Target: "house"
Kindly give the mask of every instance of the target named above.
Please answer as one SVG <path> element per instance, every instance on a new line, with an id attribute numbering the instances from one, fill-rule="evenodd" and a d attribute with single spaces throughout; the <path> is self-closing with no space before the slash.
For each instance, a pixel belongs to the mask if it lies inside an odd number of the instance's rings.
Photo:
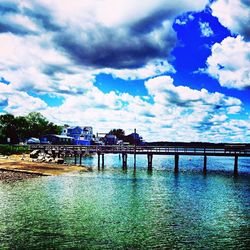
<path id="1" fill-rule="evenodd" d="M 93 140 L 93 128 L 89 126 L 84 127 L 76 126 L 74 127 L 64 127 L 61 135 L 68 136 L 68 137 L 72 137 L 74 140 L 73 139 L 73 144 L 78 145 L 90 145 L 92 140 Z"/>
<path id="2" fill-rule="evenodd" d="M 89 126 L 90 127 L 83 127 L 83 129 L 82 134 L 85 140 L 89 140 L 89 141 L 93 140 L 93 128 Z"/>
<path id="3" fill-rule="evenodd" d="M 116 145 L 118 141 L 117 137 L 116 136 L 111 134 L 107 134 L 104 139 L 105 144 L 108 145 Z"/>
<path id="4" fill-rule="evenodd" d="M 64 127 L 62 132 L 61 135 L 67 136 L 71 137 L 75 139 L 79 139 L 81 135 L 82 131 L 82 128 L 78 126 L 74 127 Z"/>
<path id="5" fill-rule="evenodd" d="M 39 138 L 40 139 L 40 143 L 43 144 L 72 144 L 74 140 L 73 138 L 65 135 L 59 135 L 51 134 L 47 134 L 49 135 L 45 135 Z"/>
<path id="6" fill-rule="evenodd" d="M 145 143 L 145 142 L 141 136 L 137 133 L 132 133 L 130 134 L 126 136 L 125 135 L 124 141 L 127 142 L 128 142 L 133 145 L 135 144 L 136 145 L 144 145 Z"/>

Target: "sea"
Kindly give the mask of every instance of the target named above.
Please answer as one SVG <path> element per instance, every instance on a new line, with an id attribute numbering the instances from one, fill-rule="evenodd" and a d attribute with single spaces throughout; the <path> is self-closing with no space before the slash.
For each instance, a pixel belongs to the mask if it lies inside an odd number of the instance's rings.
<path id="1" fill-rule="evenodd" d="M 104 169 L 97 170 L 97 156 L 84 157 L 82 164 L 91 167 L 91 171 L 73 173 L 57 176 L 41 177 L 12 182 L 0 182 L 0 249 L 249 249 L 250 243 L 250 158 L 239 158 L 239 176 L 233 176 L 234 158 L 208 157 L 207 168 L 207 174 L 203 175 L 203 158 L 196 156 L 192 157 L 180 156 L 178 174 L 174 174 L 174 156 L 153 156 L 153 172 L 147 172 L 147 156 L 138 155 L 134 172 L 134 159 L 132 155 L 128 157 L 128 170 L 122 170 L 122 160 L 120 155 L 105 155 Z M 74 162 L 70 157 L 67 162 Z"/>

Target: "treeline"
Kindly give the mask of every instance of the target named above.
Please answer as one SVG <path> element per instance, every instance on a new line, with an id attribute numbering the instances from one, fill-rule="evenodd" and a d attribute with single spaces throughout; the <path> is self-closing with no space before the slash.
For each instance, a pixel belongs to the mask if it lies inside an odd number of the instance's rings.
<path id="1" fill-rule="evenodd" d="M 61 133 L 62 127 L 50 122 L 43 116 L 37 112 L 33 112 L 25 116 L 15 116 L 11 114 L 6 114 L 0 115 L 0 143 L 3 144 L 8 143 L 15 144 L 21 142 L 23 142 L 29 138 L 34 137 L 38 138 L 43 135 L 48 134 L 57 134 Z"/>
<path id="2" fill-rule="evenodd" d="M 29 153 L 29 147 L 26 145 L 18 146 L 14 145 L 0 144 L 0 154 L 3 155 L 9 155 L 16 154 Z"/>
<path id="3" fill-rule="evenodd" d="M 113 129 L 107 134 L 114 135 L 116 136 L 118 140 L 124 140 L 125 136 L 125 131 L 122 129 Z"/>
<path id="4" fill-rule="evenodd" d="M 142 143 L 141 138 L 138 134 L 133 133 L 128 135 L 125 135 L 125 131 L 122 129 L 113 129 L 107 134 L 114 135 L 116 136 L 118 140 L 123 140 L 124 142 L 128 142 L 129 144 L 133 144 L 140 145 Z"/>
<path id="5" fill-rule="evenodd" d="M 147 145 L 150 146 L 170 146 L 191 147 L 211 147 L 215 148 L 217 147 L 221 148 L 223 146 L 235 146 L 239 145 L 241 146 L 245 145 L 246 146 L 250 146 L 250 144 L 248 143 L 219 143 L 201 142 L 175 142 L 163 141 L 159 141 L 157 142 L 148 142 Z"/>

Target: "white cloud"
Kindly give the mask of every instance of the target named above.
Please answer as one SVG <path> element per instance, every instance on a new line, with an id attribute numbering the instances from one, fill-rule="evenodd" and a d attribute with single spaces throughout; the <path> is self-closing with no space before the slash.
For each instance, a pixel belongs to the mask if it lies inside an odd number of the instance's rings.
<path id="1" fill-rule="evenodd" d="M 190 21 L 194 20 L 194 17 L 192 13 L 188 14 L 187 15 L 185 14 L 175 20 L 175 23 L 179 25 L 185 25 Z"/>
<path id="2" fill-rule="evenodd" d="M 11 82 L 8 86 L 0 82 L 0 104 L 3 110 L 18 115 L 26 114 L 32 111 L 39 111 L 49 119 L 59 124 L 68 123 L 72 125 L 92 125 L 96 132 L 107 132 L 113 128 L 124 128 L 128 134 L 136 127 L 139 133 L 148 140 L 190 141 L 219 140 L 225 140 L 226 136 L 222 128 L 231 130 L 232 134 L 226 137 L 245 141 L 244 132 L 248 126 L 247 122 L 240 124 L 229 122 L 228 113 L 233 114 L 241 111 L 241 104 L 240 100 L 217 93 L 211 93 L 204 89 L 198 90 L 183 86 L 175 86 L 171 77 L 158 77 L 148 80 L 145 85 L 150 95 L 145 97 L 114 92 L 104 93 L 93 85 L 96 76 L 100 73 L 109 73 L 116 77 L 124 79 L 145 79 L 165 73 L 174 71 L 168 60 L 176 41 L 176 35 L 172 27 L 175 18 L 187 11 L 200 11 L 206 6 L 208 0 L 194 1 L 179 0 L 175 1 L 162 0 L 138 2 L 132 1 L 112 0 L 96 1 L 89 0 L 83 1 L 42 0 L 26 1 L 1 1 L 0 5 L 14 3 L 16 11 L 1 16 L 0 22 L 5 24 L 5 33 L 0 33 L 0 76 Z M 62 97 L 63 101 L 62 105 L 55 107 L 50 107 L 38 97 L 31 96 L 32 91 L 37 94 L 46 93 Z M 189 20 L 194 17 L 190 13 Z"/>
<path id="3" fill-rule="evenodd" d="M 7 105 L 2 109 L 6 112 L 14 114 L 14 115 L 27 114 L 33 111 L 42 111 L 46 109 L 48 107 L 46 103 L 39 98 L 34 97 L 22 91 L 17 91 L 13 89 L 10 85 L 6 85 L 2 83 L 0 83 L 0 102 L 3 101 L 7 103 Z"/>
<path id="4" fill-rule="evenodd" d="M 146 81 L 145 85 L 152 96 L 153 94 L 154 101 L 153 110 L 154 108 L 157 119 L 156 123 L 160 126 L 159 131 L 165 130 L 165 132 L 171 140 L 186 140 L 182 138 L 188 138 L 187 141 L 194 140 L 202 141 L 206 140 L 213 141 L 226 140 L 226 138 L 218 137 L 217 139 L 213 138 L 216 134 L 214 127 L 219 125 L 224 126 L 223 124 L 229 121 L 228 113 L 229 114 L 240 112 L 242 103 L 239 99 L 226 96 L 220 93 L 211 93 L 204 89 L 197 90 L 182 86 L 174 86 L 172 77 L 162 76 Z M 175 131 L 179 131 L 176 135 Z"/>
<path id="5" fill-rule="evenodd" d="M 250 4 L 249 0 L 217 0 L 219 1 L 215 1 L 211 4 L 212 14 L 218 18 L 221 24 L 228 28 L 233 32 L 241 35 L 248 39 L 250 38 Z"/>
<path id="6" fill-rule="evenodd" d="M 20 14 L 6 14 L 2 20 L 2 24 L 12 26 L 16 26 L 17 29 L 19 29 L 19 32 L 28 33 L 35 33 L 39 31 L 39 29 L 37 25 L 29 18 Z"/>
<path id="7" fill-rule="evenodd" d="M 43 35 L 39 37 L 35 36 L 28 36 L 22 37 L 8 33 L 2 33 L 0 36 L 0 76 L 5 78 L 10 82 L 13 89 L 24 91 L 32 91 L 48 93 L 53 93 L 70 92 L 75 93 L 84 91 L 85 89 L 89 87 L 89 83 L 93 78 L 93 76 L 85 70 L 75 65 L 64 55 L 52 46 L 50 35 Z M 82 84 L 84 79 L 86 83 Z"/>
<path id="8" fill-rule="evenodd" d="M 105 94 L 95 87 L 89 90 L 83 95 L 71 96 L 66 94 L 64 103 L 58 107 L 50 107 L 44 111 L 44 115 L 54 121 L 63 123 L 92 125 L 96 132 L 107 132 L 113 128 L 123 128 L 128 133 L 132 132 L 135 127 L 145 139 L 150 141 L 157 140 L 184 141 L 202 141 L 207 140 L 212 141 L 227 140 L 225 135 L 215 138 L 220 126 L 222 127 L 229 122 L 228 111 L 230 108 L 233 113 L 241 111 L 241 101 L 235 98 L 226 96 L 220 93 L 211 93 L 204 89 L 197 90 L 182 86 L 174 86 L 172 78 L 167 76 L 160 76 L 149 80 L 144 83 L 147 88 L 152 99 L 145 98 L 138 96 L 133 96 L 126 93 L 118 93 L 112 92 Z M 233 128 L 232 136 L 236 133 L 236 128 Z M 243 136 L 240 140 L 244 141 Z"/>
<path id="9" fill-rule="evenodd" d="M 207 0 L 196 2 L 180 0 L 174 3 L 164 0 L 146 0 L 143 4 L 133 1 L 115 0 L 94 1 L 90 0 L 80 1 L 56 0 L 52 1 L 46 0 L 23 1 L 11 0 L 1 2 L 0 7 L 12 11 L 5 11 L 1 12 L 2 33 L 0 35 L 0 76 L 11 82 L 13 88 L 22 91 L 28 90 L 30 91 L 59 94 L 64 93 L 81 93 L 85 91 L 98 73 L 103 73 L 107 72 L 124 79 L 142 79 L 159 75 L 166 72 L 174 72 L 173 68 L 169 63 L 167 58 L 175 44 L 175 33 L 171 26 L 176 16 L 186 11 L 196 11 L 201 10 L 205 7 Z"/>
<path id="10" fill-rule="evenodd" d="M 189 107 L 193 106 L 198 107 L 201 105 L 213 106 L 217 105 L 225 107 L 225 106 L 229 107 L 234 106 L 240 106 L 241 102 L 238 98 L 228 97 L 218 92 L 214 93 L 210 93 L 205 89 L 198 90 L 192 89 L 188 87 L 182 86 L 174 86 L 172 77 L 167 76 L 159 76 L 161 77 L 156 77 L 145 82 L 145 85 L 148 90 L 150 95 L 154 96 L 155 102 L 166 104 L 170 104 Z"/>
<path id="11" fill-rule="evenodd" d="M 176 72 L 172 65 L 171 65 L 166 61 L 157 60 L 155 61 L 150 62 L 143 67 L 136 69 L 120 69 L 122 70 L 114 69 L 105 69 L 100 72 L 111 74 L 116 78 L 116 77 L 127 80 L 144 79 L 157 76 L 167 72 L 170 73 L 174 73 Z"/>
<path id="12" fill-rule="evenodd" d="M 202 36 L 205 37 L 209 37 L 213 35 L 214 33 L 210 26 L 208 22 L 199 22 L 199 24 Z"/>
<path id="13" fill-rule="evenodd" d="M 246 88 L 250 86 L 250 42 L 245 42 L 241 36 L 237 36 L 236 38 L 230 37 L 225 38 L 221 43 L 217 43 L 213 45 L 212 50 L 212 54 L 207 60 L 207 65 L 208 67 L 207 72 L 212 76 L 218 80 L 221 86 L 229 88 L 233 88 L 240 89 Z"/>
<path id="14" fill-rule="evenodd" d="M 142 5 L 141 2 L 136 2 L 132 0 L 113 0 L 95 1 L 91 0 L 79 1 L 74 1 L 70 2 L 66 0 L 55 0 L 52 2 L 49 0 L 36 0 L 35 3 L 40 4 L 45 7 L 52 10 L 55 14 L 58 21 L 65 21 L 65 19 L 67 23 L 79 23 L 80 20 L 88 20 L 88 24 L 93 21 L 89 20 L 94 17 L 97 22 L 101 23 L 108 27 L 116 27 L 133 23 L 146 17 L 152 13 L 162 10 L 168 10 L 168 15 L 173 17 L 179 13 L 180 14 L 187 11 L 195 11 L 202 10 L 205 6 L 207 4 L 207 0 L 193 1 L 177 0 L 173 2 L 166 0 L 157 0 L 153 1 L 149 0 L 145 0 Z"/>
<path id="15" fill-rule="evenodd" d="M 241 111 L 241 107 L 239 106 L 231 106 L 233 107 L 228 107 L 227 109 L 227 113 L 230 114 L 235 114 L 240 112 Z"/>
<path id="16" fill-rule="evenodd" d="M 249 124 L 246 122 L 238 125 L 229 123 L 228 110 L 232 109 L 233 113 L 241 111 L 241 101 L 235 98 L 229 97 L 219 93 L 210 93 L 206 90 L 196 90 L 182 86 L 174 86 L 172 77 L 162 76 L 146 81 L 145 84 L 150 94 L 151 99 L 138 96 L 133 96 L 126 93 L 116 93 L 112 91 L 105 94 L 97 88 L 92 86 L 83 94 L 72 95 L 70 94 L 63 94 L 64 100 L 62 105 L 55 107 L 48 107 L 43 101 L 38 98 L 33 97 L 24 92 L 13 90 L 10 85 L 1 84 L 0 100 L 8 102 L 5 111 L 18 115 L 27 113 L 33 111 L 39 111 L 50 120 L 59 124 L 69 124 L 90 125 L 94 127 L 95 132 L 107 132 L 113 128 L 123 128 L 128 133 L 133 132 L 134 127 L 146 139 L 150 141 L 158 140 L 181 141 L 202 141 L 207 140 L 211 141 L 228 140 L 228 130 L 237 142 L 240 140 L 244 141 L 245 137 L 240 132 L 244 131 Z M 218 131 L 222 133 L 220 137 L 214 138 Z M 223 126 L 228 129 L 227 134 L 222 131 Z"/>

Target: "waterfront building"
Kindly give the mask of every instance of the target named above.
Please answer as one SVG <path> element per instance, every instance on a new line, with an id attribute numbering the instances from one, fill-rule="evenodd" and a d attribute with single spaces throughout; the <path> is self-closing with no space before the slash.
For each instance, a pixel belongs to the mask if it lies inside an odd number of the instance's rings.
<path id="1" fill-rule="evenodd" d="M 73 140 L 73 144 L 78 145 L 90 145 L 92 140 L 93 140 L 93 128 L 90 126 L 80 127 L 82 126 L 67 127 L 65 126 L 62 131 L 62 135 L 70 137 L 71 137 L 75 140 Z"/>
<path id="2" fill-rule="evenodd" d="M 130 144 L 143 145 L 145 144 L 145 140 L 144 142 L 142 135 L 141 137 L 138 133 L 132 133 L 130 134 L 126 136 L 125 136 L 124 140 L 125 142 L 129 142 Z"/>
<path id="3" fill-rule="evenodd" d="M 68 144 L 73 144 L 74 139 L 73 138 L 66 135 L 59 135 L 53 134 L 49 134 L 47 135 L 42 136 L 38 139 L 40 139 L 40 143 L 43 144 L 65 144 L 63 145 L 67 144 L 70 145 Z"/>
<path id="4" fill-rule="evenodd" d="M 108 145 L 116 145 L 118 141 L 117 137 L 116 136 L 111 134 L 107 134 L 104 139 L 105 144 Z"/>

